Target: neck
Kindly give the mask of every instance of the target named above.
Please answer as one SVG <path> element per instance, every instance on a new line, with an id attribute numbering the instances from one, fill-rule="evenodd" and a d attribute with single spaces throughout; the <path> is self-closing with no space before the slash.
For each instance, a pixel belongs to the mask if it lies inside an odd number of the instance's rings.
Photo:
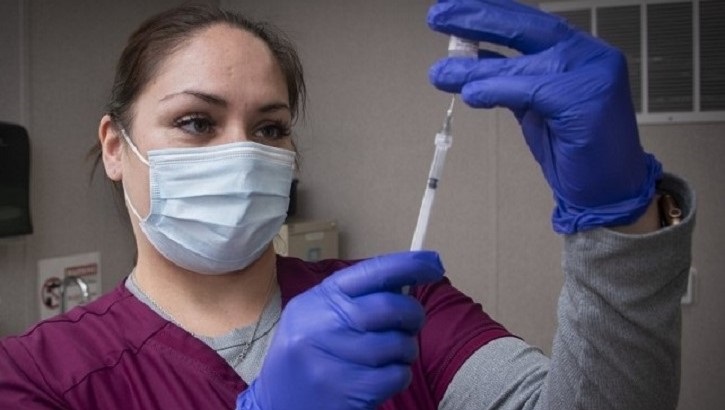
<path id="1" fill-rule="evenodd" d="M 259 259 L 243 270 L 220 275 L 203 275 L 180 268 L 159 255 L 155 250 L 139 251 L 139 260 L 134 272 L 137 284 L 144 293 L 189 332 L 205 336 L 218 336 L 226 333 L 237 327 L 247 326 L 256 323 L 276 285 L 276 256 L 271 245 Z"/>

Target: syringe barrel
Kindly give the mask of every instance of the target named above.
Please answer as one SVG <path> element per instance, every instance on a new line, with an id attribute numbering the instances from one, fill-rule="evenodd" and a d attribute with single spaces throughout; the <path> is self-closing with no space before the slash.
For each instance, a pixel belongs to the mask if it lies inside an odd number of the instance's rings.
<path id="1" fill-rule="evenodd" d="M 425 239 L 430 216 L 431 211 L 435 197 L 435 190 L 430 188 L 426 188 L 422 201 L 412 241 L 410 250 L 414 251 L 423 249 L 423 244 Z"/>
<path id="2" fill-rule="evenodd" d="M 438 180 L 441 178 L 446 155 L 447 151 L 451 144 L 452 138 L 439 133 L 436 137 L 436 141 L 438 142 L 439 138 L 444 139 L 448 142 L 446 143 L 436 143 L 436 147 L 430 169 L 429 174 L 429 185 L 432 178 L 433 179 L 436 180 L 436 185 Z"/>

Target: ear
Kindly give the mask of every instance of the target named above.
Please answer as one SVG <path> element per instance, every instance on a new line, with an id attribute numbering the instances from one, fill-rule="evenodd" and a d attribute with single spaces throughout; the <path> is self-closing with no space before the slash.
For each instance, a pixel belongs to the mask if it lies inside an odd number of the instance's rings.
<path id="1" fill-rule="evenodd" d="M 114 181 L 118 181 L 122 180 L 122 173 L 123 169 L 122 164 L 123 146 L 124 146 L 120 132 L 110 116 L 106 113 L 101 120 L 99 126 L 99 140 L 102 151 L 102 158 L 105 170 L 108 178 Z"/>

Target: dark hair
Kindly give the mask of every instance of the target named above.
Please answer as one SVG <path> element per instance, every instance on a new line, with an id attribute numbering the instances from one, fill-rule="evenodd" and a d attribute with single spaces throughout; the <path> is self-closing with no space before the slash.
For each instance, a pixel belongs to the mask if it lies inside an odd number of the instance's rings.
<path id="1" fill-rule="evenodd" d="M 265 42 L 275 57 L 286 79 L 290 108 L 294 120 L 305 100 L 305 88 L 302 67 L 295 49 L 289 40 L 276 28 L 268 23 L 254 21 L 235 13 L 207 6 L 192 5 L 175 8 L 156 15 L 147 20 L 131 35 L 118 63 L 110 100 L 105 111 L 126 126 L 132 119 L 129 114 L 131 106 L 143 88 L 155 74 L 159 65 L 196 33 L 201 30 L 219 24 L 226 24 L 250 33 Z"/>
<path id="2" fill-rule="evenodd" d="M 301 63 L 297 53 L 290 40 L 278 29 L 269 23 L 253 20 L 232 12 L 213 7 L 200 5 L 185 5 L 165 11 L 149 18 L 130 36 L 117 64 L 116 71 L 110 98 L 106 106 L 106 112 L 116 124 L 128 128 L 132 120 L 132 106 L 144 88 L 154 76 L 162 62 L 177 50 L 197 32 L 215 25 L 224 24 L 252 34 L 266 43 L 278 63 L 285 78 L 288 91 L 289 104 L 293 121 L 304 112 L 306 90 Z M 101 161 L 102 149 L 98 141 L 88 155 L 95 159 L 94 171 Z M 116 189 L 121 190 L 121 186 L 117 182 Z"/>

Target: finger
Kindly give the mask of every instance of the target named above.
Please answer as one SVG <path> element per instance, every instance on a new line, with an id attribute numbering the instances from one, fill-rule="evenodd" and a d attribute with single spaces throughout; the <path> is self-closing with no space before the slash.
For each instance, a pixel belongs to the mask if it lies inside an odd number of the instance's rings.
<path id="1" fill-rule="evenodd" d="M 470 106 L 476 108 L 485 108 L 504 107 L 515 111 L 528 110 L 531 106 L 535 93 L 535 82 L 533 77 L 495 77 L 487 79 L 469 82 L 462 87 L 461 92 L 461 99 Z"/>
<path id="2" fill-rule="evenodd" d="M 366 260 L 350 267 L 337 272 L 325 280 L 322 285 L 333 284 L 346 295 L 354 297 L 377 292 L 399 292 L 404 285 L 414 285 L 433 282 L 438 280 L 444 275 L 444 269 L 437 253 L 430 251 L 417 251 L 415 252 L 403 252 L 381 256 Z"/>
<path id="3" fill-rule="evenodd" d="M 459 92 L 465 83 L 477 80 L 482 80 L 493 77 L 504 76 L 515 76 L 519 75 L 530 76 L 549 74 L 565 71 L 565 64 L 562 58 L 551 51 L 555 49 L 551 49 L 539 54 L 514 57 L 497 57 L 478 59 L 448 58 L 437 61 L 429 70 L 429 78 L 432 84 L 443 91 L 452 92 Z"/>
<path id="4" fill-rule="evenodd" d="M 325 346 L 335 346 L 335 351 L 325 350 L 341 361 L 371 367 L 381 367 L 393 364 L 411 364 L 417 359 L 419 351 L 417 337 L 404 332 L 388 331 L 382 332 L 354 333 L 352 341 L 350 332 L 343 332 L 331 333 L 325 337 Z"/>
<path id="5" fill-rule="evenodd" d="M 348 298 L 344 301 L 336 301 L 337 305 L 342 308 L 337 310 L 344 312 L 345 318 L 351 328 L 361 331 L 374 331 L 399 330 L 411 333 L 417 333 L 421 328 L 425 320 L 425 312 L 422 306 L 414 299 L 406 295 L 387 293 L 375 293 L 352 298 Z"/>
<path id="6" fill-rule="evenodd" d="M 447 58 L 437 61 L 429 70 L 429 80 L 435 87 L 443 91 L 453 93 L 459 93 L 464 84 L 469 80 L 468 74 L 479 64 L 486 64 L 479 60 L 467 58 Z"/>
<path id="7" fill-rule="evenodd" d="M 412 373 L 409 365 L 405 364 L 391 364 L 383 367 L 368 368 L 361 371 L 354 380 L 355 384 L 366 393 L 366 397 L 373 397 L 380 398 L 379 402 L 371 403 L 365 403 L 371 405 L 363 408 L 378 408 L 379 405 L 390 397 L 406 388 L 410 383 L 412 379 Z"/>
<path id="8" fill-rule="evenodd" d="M 484 41 L 506 46 L 517 50 L 525 54 L 535 53 L 544 50 L 569 37 L 575 32 L 564 19 L 512 1 L 476 0 L 463 0 L 455 2 L 446 2 L 435 4 L 429 9 L 428 18 L 428 25 L 434 30 L 464 38 L 480 41 Z"/>
<path id="9" fill-rule="evenodd" d="M 537 76 L 497 77 L 468 83 L 461 89 L 461 99 L 474 108 L 481 108 L 506 107 L 515 112 L 520 112 L 528 110 L 534 110 L 546 118 L 551 118 L 570 104 L 571 90 L 563 91 L 571 85 L 558 74 L 547 76 Z"/>

